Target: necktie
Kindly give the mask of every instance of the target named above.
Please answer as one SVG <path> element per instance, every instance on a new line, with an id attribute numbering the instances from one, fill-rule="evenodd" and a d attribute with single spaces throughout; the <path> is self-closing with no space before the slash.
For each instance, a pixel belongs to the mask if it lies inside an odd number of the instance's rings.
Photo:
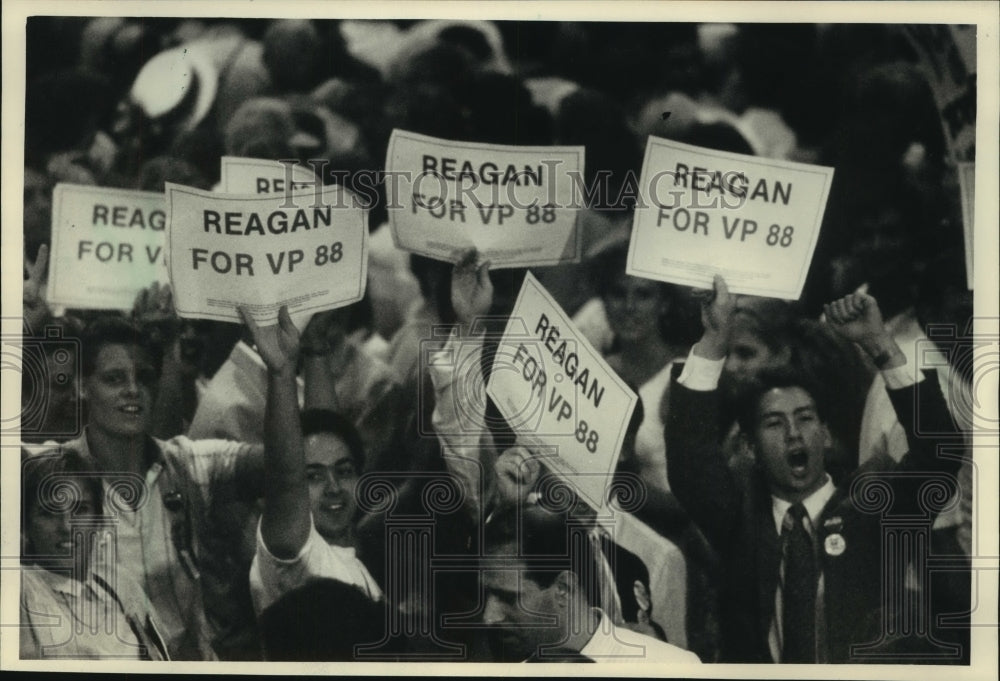
<path id="1" fill-rule="evenodd" d="M 790 507 L 783 525 L 784 555 L 785 570 L 782 595 L 783 611 L 783 646 L 782 663 L 812 663 L 816 662 L 815 627 L 815 605 L 817 586 L 817 573 L 811 538 L 803 522 L 807 512 L 801 502 Z"/>

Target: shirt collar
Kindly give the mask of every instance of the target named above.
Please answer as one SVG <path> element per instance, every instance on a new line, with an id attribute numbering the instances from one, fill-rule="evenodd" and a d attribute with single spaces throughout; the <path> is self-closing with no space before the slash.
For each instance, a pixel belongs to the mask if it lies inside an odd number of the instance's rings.
<path id="1" fill-rule="evenodd" d="M 33 570 L 38 578 L 46 584 L 52 591 L 69 595 L 74 597 L 79 595 L 82 588 L 88 588 L 102 601 L 106 593 L 104 589 L 99 588 L 93 577 L 93 573 L 88 573 L 86 581 L 81 582 L 70 576 L 65 572 L 55 572 L 42 568 L 38 568 Z"/>
<path id="2" fill-rule="evenodd" d="M 615 652 L 611 649 L 615 640 L 614 636 L 608 636 L 604 631 L 604 627 L 611 627 L 610 619 L 606 615 L 601 609 L 596 607 L 591 610 L 598 615 L 598 620 L 596 628 L 590 639 L 579 652 L 582 655 L 596 660 L 597 658 Z"/>
<path id="3" fill-rule="evenodd" d="M 809 517 L 810 524 L 815 527 L 817 520 L 823 509 L 836 490 L 832 480 L 828 474 L 825 474 L 825 483 L 808 497 L 801 501 Z M 773 516 L 777 532 L 780 536 L 785 516 L 792 503 L 772 495 L 772 506 Z"/>
<path id="4" fill-rule="evenodd" d="M 151 436 L 147 436 L 144 455 L 148 465 L 146 477 L 149 478 L 152 472 L 152 480 L 146 480 L 151 483 L 158 475 L 164 464 L 163 442 Z M 73 448 L 86 460 L 94 462 L 94 457 L 90 449 L 87 434 L 89 429 L 85 426 L 80 436 L 59 446 L 66 448 Z"/>

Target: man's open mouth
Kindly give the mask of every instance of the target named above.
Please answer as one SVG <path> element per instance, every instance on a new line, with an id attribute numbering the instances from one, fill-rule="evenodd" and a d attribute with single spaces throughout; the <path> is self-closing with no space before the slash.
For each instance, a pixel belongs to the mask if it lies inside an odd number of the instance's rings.
<path id="1" fill-rule="evenodd" d="M 808 453 L 804 450 L 795 450 L 787 454 L 787 461 L 789 466 L 793 472 L 797 472 L 804 471 L 807 467 L 809 458 Z"/>

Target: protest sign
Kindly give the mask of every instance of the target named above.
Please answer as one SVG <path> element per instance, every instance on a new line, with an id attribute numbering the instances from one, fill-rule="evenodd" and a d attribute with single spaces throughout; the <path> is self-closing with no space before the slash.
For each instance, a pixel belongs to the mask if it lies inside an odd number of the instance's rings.
<path id="1" fill-rule="evenodd" d="M 246 306 L 259 323 L 275 323 L 280 306 L 284 304 L 295 319 L 355 302 L 363 296 L 366 284 L 368 236 L 365 212 L 355 206 L 349 191 L 336 185 L 290 193 L 266 195 L 223 195 L 168 183 L 166 189 L 168 225 L 168 265 L 177 313 L 180 317 L 239 321 L 236 305 Z"/>
<path id="2" fill-rule="evenodd" d="M 963 222 L 966 270 L 967 274 L 967 290 L 974 290 L 974 253 L 973 249 L 974 233 L 975 193 L 975 162 L 959 162 L 957 166 L 961 196 L 961 203 Z"/>
<path id="3" fill-rule="evenodd" d="M 51 253 L 46 298 L 48 305 L 94 309 L 131 310 L 138 292 L 156 282 L 167 283 L 167 271 L 165 266 L 166 218 L 163 194 L 83 185 L 57 184 L 53 193 Z"/>
<path id="4" fill-rule="evenodd" d="M 614 473 L 623 440 L 637 397 L 579 332 L 565 313 L 529 271 L 496 352 L 487 391 L 510 426 L 528 446 L 539 449 L 550 448 L 557 453 L 545 462 L 572 485 L 583 499 L 599 510 L 605 506 L 608 486 Z"/>
<path id="5" fill-rule="evenodd" d="M 711 287 L 714 273 L 722 275 L 734 293 L 789 299 L 800 297 L 816 244 L 833 174 L 832 168 L 762 158 L 695 147 L 650 136 L 647 144 L 627 263 L 627 274 L 696 287 Z"/>
<path id="6" fill-rule="evenodd" d="M 221 163 L 221 176 L 220 185 L 224 193 L 233 194 L 277 194 L 315 187 L 321 183 L 309 166 L 291 162 L 285 163 L 278 161 L 239 157 L 223 156 Z"/>
<path id="7" fill-rule="evenodd" d="M 490 260 L 492 269 L 551 265 L 579 261 L 581 245 L 580 231 L 576 222 L 575 191 L 583 183 L 584 147 L 534 147 L 455 142 L 396 129 L 391 137 L 386 158 L 389 223 L 396 246 L 402 249 L 441 260 L 452 261 L 458 251 L 475 245 L 483 259 Z"/>

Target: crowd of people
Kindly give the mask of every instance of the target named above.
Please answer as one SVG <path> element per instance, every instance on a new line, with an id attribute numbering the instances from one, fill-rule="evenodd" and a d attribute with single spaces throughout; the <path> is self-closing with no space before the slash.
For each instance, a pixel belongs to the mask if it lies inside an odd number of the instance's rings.
<path id="1" fill-rule="evenodd" d="M 33 17 L 28 21 L 24 188 L 24 359 L 45 370 L 23 375 L 21 659 L 596 661 L 825 663 L 827 662 L 968 662 L 972 515 L 970 318 L 958 187 L 930 87 L 897 27 L 874 25 L 603 24 L 566 22 L 250 20 Z M 393 244 L 384 199 L 367 206 L 371 252 L 364 300 L 319 314 L 298 329 L 284 307 L 276 325 L 262 326 L 241 308 L 242 325 L 177 317 L 169 286 L 154 284 L 138 294 L 132 311 L 53 308 L 45 300 L 55 184 L 68 183 L 163 192 L 166 181 L 209 190 L 218 185 L 221 156 L 323 161 L 328 177 L 350 187 L 363 174 L 382 169 L 394 128 L 462 142 L 584 146 L 589 197 L 577 216 L 583 240 L 583 262 L 531 270 L 638 398 L 608 495 L 628 496 L 629 527 L 611 533 L 588 503 L 558 484 L 542 453 L 520 440 L 484 392 L 498 342 L 527 270 L 493 269 L 473 248 L 454 255 L 454 264 L 403 252 Z M 636 178 L 649 134 L 711 149 L 831 166 L 836 172 L 803 295 L 796 301 L 736 296 L 720 276 L 708 292 L 625 274 Z"/>

